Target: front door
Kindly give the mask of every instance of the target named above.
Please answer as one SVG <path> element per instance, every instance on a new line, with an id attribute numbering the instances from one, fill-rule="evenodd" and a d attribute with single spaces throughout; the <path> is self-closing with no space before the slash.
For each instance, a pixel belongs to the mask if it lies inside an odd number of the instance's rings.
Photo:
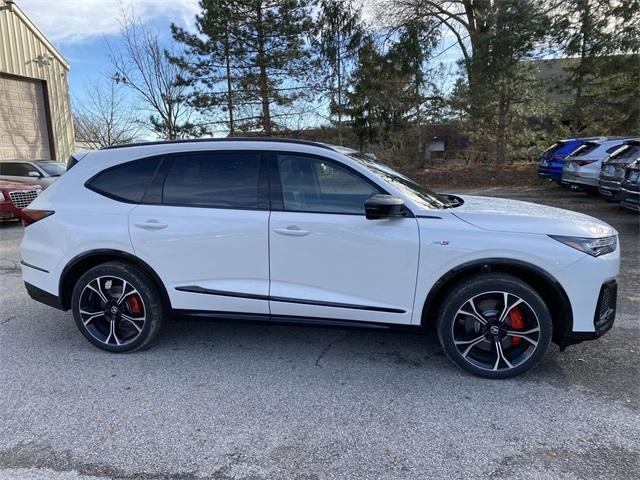
<path id="1" fill-rule="evenodd" d="M 272 178 L 272 211 L 269 226 L 270 266 L 270 306 L 272 316 L 312 317 L 402 324 L 410 324 L 414 300 L 419 250 L 418 224 L 415 218 L 367 220 L 364 214 L 364 201 L 382 190 L 360 174 L 331 160 L 298 154 L 281 153 L 273 156 L 272 161 L 277 168 Z"/>

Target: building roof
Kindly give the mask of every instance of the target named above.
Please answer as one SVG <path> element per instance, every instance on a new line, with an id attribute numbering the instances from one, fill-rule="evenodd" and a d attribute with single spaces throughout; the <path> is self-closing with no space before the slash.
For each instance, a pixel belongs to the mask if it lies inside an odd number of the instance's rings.
<path id="1" fill-rule="evenodd" d="M 25 25 L 38 39 L 53 56 L 68 70 L 69 68 L 69 62 L 64 57 L 53 45 L 18 6 L 15 0 L 0 0 L 0 10 L 7 9 L 18 17 Z"/>

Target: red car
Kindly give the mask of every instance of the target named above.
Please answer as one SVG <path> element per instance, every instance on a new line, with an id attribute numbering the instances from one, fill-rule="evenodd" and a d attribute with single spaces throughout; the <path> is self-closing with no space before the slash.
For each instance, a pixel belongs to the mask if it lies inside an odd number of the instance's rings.
<path id="1" fill-rule="evenodd" d="M 21 218 L 21 210 L 27 206 L 43 191 L 40 186 L 19 182 L 0 180 L 0 222 L 10 220 Z"/>

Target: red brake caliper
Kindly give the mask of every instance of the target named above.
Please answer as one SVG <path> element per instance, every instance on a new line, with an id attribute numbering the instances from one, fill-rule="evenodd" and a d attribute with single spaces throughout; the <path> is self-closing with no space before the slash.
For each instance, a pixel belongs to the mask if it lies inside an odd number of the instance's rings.
<path id="1" fill-rule="evenodd" d="M 140 297 L 136 294 L 132 294 L 127 300 L 127 304 L 131 313 L 136 314 L 141 314 L 142 312 L 142 303 Z"/>
<path id="2" fill-rule="evenodd" d="M 523 319 L 523 316 L 521 311 L 517 306 L 510 311 L 508 315 L 511 327 L 514 329 L 524 329 L 526 325 Z M 522 338 L 518 337 L 512 337 L 512 345 L 517 346 L 522 342 Z"/>

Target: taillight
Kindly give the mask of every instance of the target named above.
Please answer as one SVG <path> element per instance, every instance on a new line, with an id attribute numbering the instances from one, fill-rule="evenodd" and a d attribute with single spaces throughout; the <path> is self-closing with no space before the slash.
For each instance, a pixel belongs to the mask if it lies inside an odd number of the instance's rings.
<path id="1" fill-rule="evenodd" d="M 24 209 L 21 212 L 21 221 L 23 226 L 26 227 L 55 213 L 54 211 L 46 210 Z"/>
<path id="2" fill-rule="evenodd" d="M 596 160 L 575 160 L 572 162 L 578 166 L 583 166 L 596 162 Z"/>

